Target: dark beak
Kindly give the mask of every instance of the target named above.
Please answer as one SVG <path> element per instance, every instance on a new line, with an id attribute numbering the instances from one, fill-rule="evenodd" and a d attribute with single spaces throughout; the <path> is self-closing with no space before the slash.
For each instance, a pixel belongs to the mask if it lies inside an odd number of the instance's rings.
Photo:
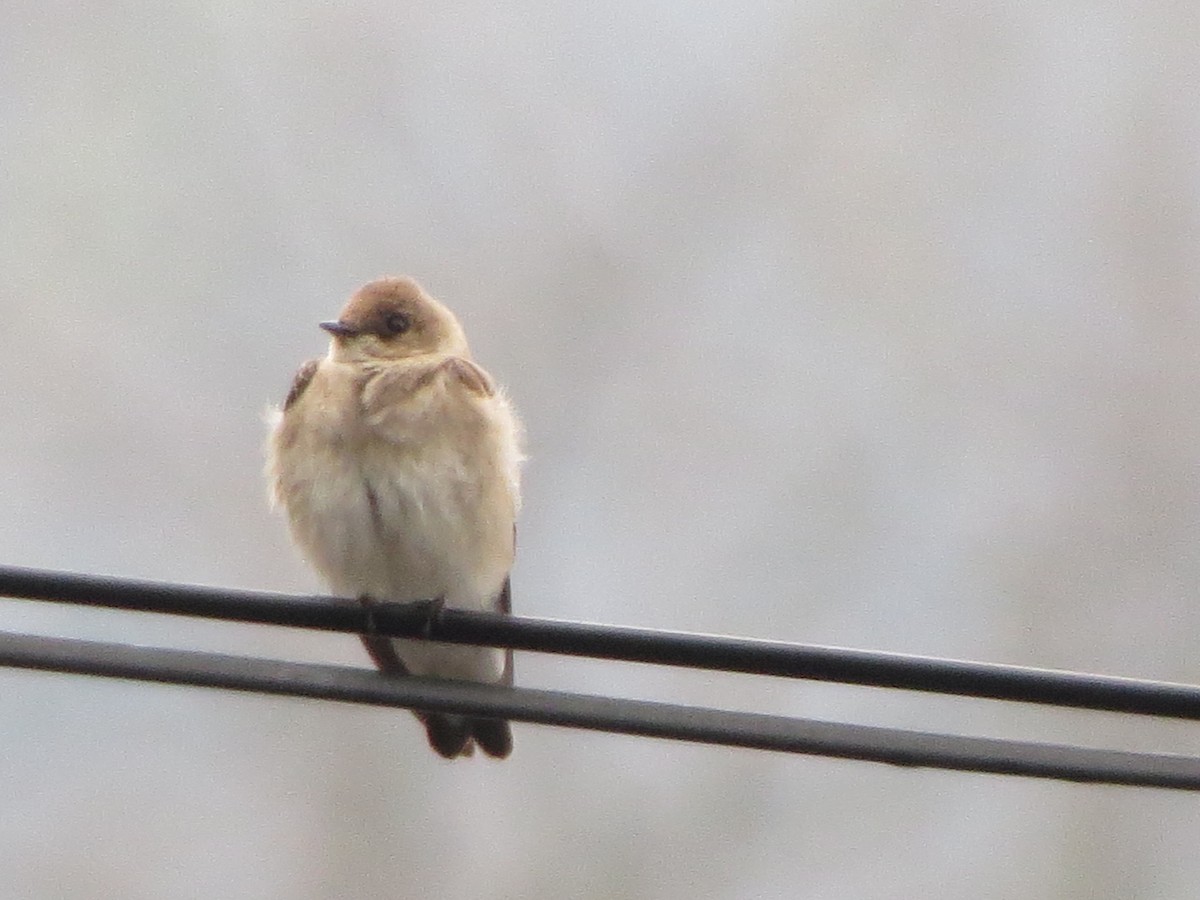
<path id="1" fill-rule="evenodd" d="M 338 320 L 320 322 L 319 327 L 336 336 L 343 337 L 351 337 L 358 333 L 357 329 Z"/>

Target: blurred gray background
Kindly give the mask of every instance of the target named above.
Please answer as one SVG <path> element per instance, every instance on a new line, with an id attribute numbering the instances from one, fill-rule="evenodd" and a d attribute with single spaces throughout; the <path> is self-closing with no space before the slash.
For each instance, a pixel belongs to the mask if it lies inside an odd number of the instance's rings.
<path id="1" fill-rule="evenodd" d="M 527 423 L 526 501 L 514 587 L 518 612 L 1199 682 L 1200 302 L 1200 7 L 1179 3 L 769 3 L 530 3 L 512 11 L 481 3 L 17 3 L 0 6 L 0 499 L 0 559 L 5 563 L 273 590 L 319 590 L 264 501 L 261 419 L 301 361 L 325 350 L 318 328 L 364 280 L 410 272 L 461 315 L 478 358 L 508 387 Z M 509 763 L 438 761 L 408 715 L 383 710 L 0 670 L 0 883 L 4 897 L 1192 898 L 1200 876 L 1198 800 L 1189 795 L 921 771 L 522 726 Z M 1198 753 L 1194 726 L 852 689 L 521 656 L 522 683 L 907 727 Z M 366 666 L 352 638 L 0 602 L 1 628 Z"/>

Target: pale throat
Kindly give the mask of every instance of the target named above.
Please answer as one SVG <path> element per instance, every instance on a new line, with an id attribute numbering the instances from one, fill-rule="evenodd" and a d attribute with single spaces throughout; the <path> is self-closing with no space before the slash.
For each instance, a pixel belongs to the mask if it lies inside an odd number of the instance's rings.
<path id="1" fill-rule="evenodd" d="M 437 342 L 437 346 L 424 346 L 395 348 L 386 353 L 374 352 L 358 343 L 334 340 L 330 341 L 327 357 L 332 362 L 346 364 L 381 364 L 410 362 L 424 358 L 443 358 L 449 356 L 457 356 L 470 359 L 469 349 L 464 339 L 456 339 L 452 337 Z"/>

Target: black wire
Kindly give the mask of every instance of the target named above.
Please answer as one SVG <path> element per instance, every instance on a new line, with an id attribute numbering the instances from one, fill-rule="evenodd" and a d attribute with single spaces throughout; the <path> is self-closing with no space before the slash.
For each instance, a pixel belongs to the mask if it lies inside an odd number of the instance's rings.
<path id="1" fill-rule="evenodd" d="M 1200 758 L 1073 747 L 1061 745 L 946 735 L 659 703 L 417 677 L 389 678 L 365 669 L 265 660 L 215 654 L 56 638 L 0 633 L 0 665 L 40 670 L 229 689 L 375 705 L 499 717 L 519 721 L 689 741 L 912 766 L 1121 785 L 1200 790 Z"/>
<path id="2" fill-rule="evenodd" d="M 388 636 L 428 637 L 445 642 L 502 646 L 516 649 L 745 673 L 769 675 L 1185 719 L 1200 720 L 1200 687 L 1164 682 L 810 645 L 510 616 L 446 609 L 431 624 L 404 604 L 377 604 L 371 622 L 359 605 L 329 598 L 173 584 L 0 566 L 0 595 L 93 606 L 348 632 L 374 631 Z"/>

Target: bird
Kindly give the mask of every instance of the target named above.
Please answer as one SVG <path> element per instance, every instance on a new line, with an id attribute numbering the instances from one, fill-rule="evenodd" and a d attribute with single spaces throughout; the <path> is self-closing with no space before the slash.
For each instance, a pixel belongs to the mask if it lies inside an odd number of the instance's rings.
<path id="1" fill-rule="evenodd" d="M 463 329 L 454 314 L 410 277 L 388 277 L 365 284 L 350 297 L 335 320 L 318 323 L 330 335 L 327 355 L 300 365 L 284 402 L 271 417 L 266 467 L 272 504 L 284 511 L 294 545 L 335 595 L 362 603 L 430 601 L 448 608 L 511 613 L 510 573 L 515 555 L 516 517 L 520 506 L 521 424 L 505 393 L 472 358 Z M 371 661 L 386 675 L 422 675 L 508 685 L 513 683 L 512 651 L 362 634 Z M 432 748 L 445 759 L 472 756 L 477 745 L 489 757 L 505 759 L 513 749 L 510 723 L 500 719 L 414 709 Z"/>

